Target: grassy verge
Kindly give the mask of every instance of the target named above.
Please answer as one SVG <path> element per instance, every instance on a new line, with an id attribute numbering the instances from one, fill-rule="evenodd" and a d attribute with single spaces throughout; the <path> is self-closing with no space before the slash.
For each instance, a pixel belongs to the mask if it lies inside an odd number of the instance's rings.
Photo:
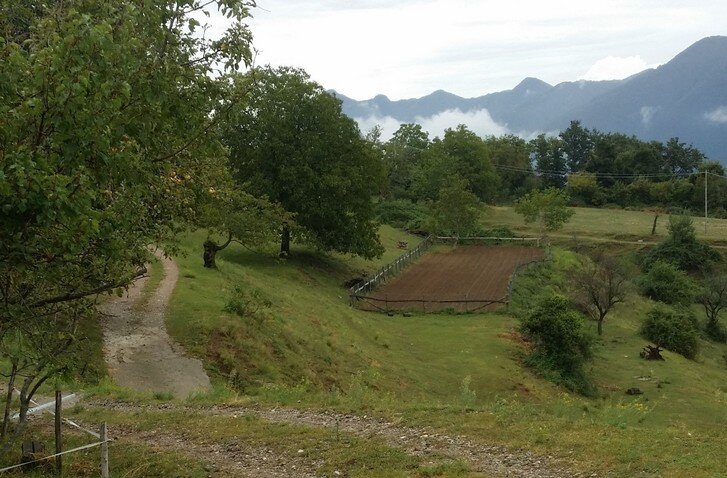
<path id="1" fill-rule="evenodd" d="M 580 208 L 572 208 L 576 215 L 557 233 L 552 235 L 553 237 L 621 240 L 632 241 L 658 242 L 667 235 L 668 215 L 664 214 L 659 216 L 655 236 L 651 234 L 655 214 L 650 212 L 615 209 Z M 482 216 L 482 223 L 487 227 L 504 225 L 515 231 L 534 235 L 538 235 L 538 228 L 534 224 L 526 225 L 520 215 L 516 214 L 513 208 L 508 206 L 493 206 L 486 208 Z M 707 233 L 704 232 L 704 218 L 695 217 L 694 222 L 698 237 L 714 243 L 727 244 L 727 220 L 709 218 L 707 222 Z"/>

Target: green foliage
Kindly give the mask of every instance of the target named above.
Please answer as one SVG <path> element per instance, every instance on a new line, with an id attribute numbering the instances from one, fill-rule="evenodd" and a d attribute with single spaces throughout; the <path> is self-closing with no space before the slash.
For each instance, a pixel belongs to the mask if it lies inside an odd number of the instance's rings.
<path id="1" fill-rule="evenodd" d="M 448 180 L 448 184 L 441 189 L 437 200 L 430 207 L 431 221 L 431 231 L 438 235 L 464 237 L 477 235 L 481 228 L 479 220 L 481 205 L 477 197 L 467 189 L 465 181 L 458 177 L 453 177 Z"/>
<path id="2" fill-rule="evenodd" d="M 585 172 L 569 175 L 567 184 L 567 188 L 572 198 L 581 204 L 598 206 L 603 204 L 606 198 L 604 191 L 598 183 L 596 176 L 591 173 Z"/>
<path id="3" fill-rule="evenodd" d="M 552 137 L 546 137 L 543 133 L 535 139 L 531 141 L 530 145 L 535 157 L 536 171 L 541 172 L 540 183 L 542 188 L 561 188 L 565 186 L 566 180 L 565 174 L 567 170 L 562 141 L 558 138 Z"/>
<path id="4" fill-rule="evenodd" d="M 362 137 L 355 122 L 341 112 L 341 102 L 312 80 L 301 70 L 286 67 L 275 69 L 269 67 L 255 70 L 234 79 L 238 88 L 250 92 L 250 101 L 243 104 L 230 104 L 221 128 L 224 141 L 230 150 L 231 160 L 238 182 L 253 194 L 267 197 L 295 215 L 295 221 L 301 228 L 301 235 L 323 250 L 357 254 L 369 258 L 380 255 L 383 250 L 378 237 L 374 216 L 372 196 L 380 192 L 384 174 L 380 149 Z M 284 237 L 282 249 L 286 248 Z"/>
<path id="5" fill-rule="evenodd" d="M 418 204 L 406 199 L 385 200 L 377 204 L 375 209 L 378 220 L 382 223 L 408 230 L 418 230 L 423 226 L 428 214 L 426 209 Z"/>
<path id="6" fill-rule="evenodd" d="M 230 298 L 225 305 L 223 311 L 234 314 L 241 318 L 253 319 L 259 321 L 265 319 L 265 311 L 270 309 L 273 304 L 259 289 L 248 290 L 240 286 L 235 286 Z"/>
<path id="7" fill-rule="evenodd" d="M 545 236 L 545 231 L 554 231 L 562 228 L 565 223 L 567 223 L 574 214 L 567 206 L 570 199 L 567 193 L 563 190 L 552 188 L 544 190 L 535 190 L 521 198 L 516 202 L 515 211 L 524 217 L 526 223 L 536 222 L 541 232 L 541 236 Z"/>
<path id="8" fill-rule="evenodd" d="M 388 179 L 388 186 L 387 197 L 392 196 L 398 198 L 412 198 L 412 172 L 419 164 L 423 155 L 430 143 L 428 135 L 419 124 L 402 124 L 389 141 L 384 145 L 385 153 L 384 162 Z"/>
<path id="9" fill-rule="evenodd" d="M 647 273 L 640 279 L 640 283 L 642 294 L 652 299 L 669 304 L 676 304 L 687 305 L 692 304 L 699 291 L 699 287 L 697 283 L 686 274 L 671 263 L 659 260 L 653 263 Z"/>
<path id="10" fill-rule="evenodd" d="M 438 197 L 439 191 L 448 184 L 450 177 L 459 176 L 466 182 L 466 186 L 480 201 L 490 201 L 499 195 L 500 179 L 493 165 L 487 145 L 478 136 L 463 125 L 459 125 L 456 129 L 447 129 L 443 138 L 436 138 L 426 151 L 417 167 L 413 170 L 412 191 L 415 198 L 434 200 Z"/>
<path id="11" fill-rule="evenodd" d="M 697 240 L 692 218 L 684 215 L 672 215 L 669 219 L 669 236 L 649 253 L 645 259 L 644 266 L 647 270 L 652 267 L 655 262 L 660 261 L 668 262 L 685 271 L 706 270 L 721 259 L 719 253 L 707 245 Z"/>
<path id="12" fill-rule="evenodd" d="M 521 319 L 520 329 L 524 336 L 532 342 L 534 349 L 525 362 L 535 368 L 548 379 L 569 389 L 585 395 L 593 393 L 593 387 L 584 370 L 584 364 L 592 355 L 591 347 L 592 339 L 585 331 L 584 320 L 578 313 L 571 309 L 569 302 L 566 298 L 559 296 L 551 296 L 543 299 L 538 303 L 533 311 Z"/>
<path id="13" fill-rule="evenodd" d="M 727 342 L 727 332 L 720 323 L 720 314 L 727 305 L 727 274 L 722 273 L 715 274 L 711 274 L 702 281 L 702 289 L 697 299 L 703 306 L 707 320 L 705 331 L 706 335 L 711 339 L 717 342 Z"/>
<path id="14" fill-rule="evenodd" d="M 168 244 L 193 218 L 198 191 L 216 186 L 220 171 L 226 168 L 224 147 L 215 136 L 211 118 L 221 99 L 241 100 L 215 72 L 232 70 L 251 63 L 250 33 L 245 24 L 250 3 L 240 0 L 197 2 L 67 0 L 44 2 L 3 2 L 0 17 L 0 187 L 0 317 L 0 357 L 25 361 L 30 396 L 47 377 L 75 367 L 72 358 L 85 334 L 79 323 L 92 316 L 98 294 L 122 289 L 143 272 L 150 255 L 149 245 Z M 229 15 L 229 26 L 213 41 L 190 30 L 187 13 L 194 6 L 199 13 L 220 10 Z"/>
<path id="15" fill-rule="evenodd" d="M 643 337 L 651 341 L 658 346 L 680 354 L 689 359 L 694 359 L 699 351 L 699 344 L 698 323 L 694 315 L 686 309 L 675 309 L 662 306 L 656 306 L 647 314 L 640 331 Z"/>

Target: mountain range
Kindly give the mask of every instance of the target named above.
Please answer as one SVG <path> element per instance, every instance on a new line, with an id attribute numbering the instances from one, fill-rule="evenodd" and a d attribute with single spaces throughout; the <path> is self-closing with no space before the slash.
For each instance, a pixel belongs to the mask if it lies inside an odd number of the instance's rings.
<path id="1" fill-rule="evenodd" d="M 420 123 L 447 112 L 464 113 L 476 121 L 482 117 L 473 113 L 486 112 L 497 127 L 497 132 L 505 131 L 525 137 L 531 137 L 541 132 L 552 133 L 565 129 L 572 120 L 580 120 L 584 126 L 602 131 L 632 134 L 644 140 L 665 140 L 675 137 L 702 150 L 708 157 L 727 163 L 727 35 L 703 38 L 665 64 L 621 80 L 564 82 L 554 86 L 535 78 L 526 78 L 513 89 L 473 98 L 465 98 L 440 90 L 421 98 L 393 101 L 382 94 L 366 101 L 357 101 L 335 92 L 342 101 L 344 113 L 363 124 L 373 124 L 377 122 Z"/>

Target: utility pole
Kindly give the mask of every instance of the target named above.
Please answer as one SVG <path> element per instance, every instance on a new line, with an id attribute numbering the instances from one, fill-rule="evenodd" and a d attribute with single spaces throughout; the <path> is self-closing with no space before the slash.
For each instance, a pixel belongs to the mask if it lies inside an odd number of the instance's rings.
<path id="1" fill-rule="evenodd" d="M 708 172 L 706 169 L 704 173 L 705 174 L 704 181 L 704 207 L 705 215 L 704 228 L 705 236 L 707 235 L 707 231 L 708 209 Z"/>

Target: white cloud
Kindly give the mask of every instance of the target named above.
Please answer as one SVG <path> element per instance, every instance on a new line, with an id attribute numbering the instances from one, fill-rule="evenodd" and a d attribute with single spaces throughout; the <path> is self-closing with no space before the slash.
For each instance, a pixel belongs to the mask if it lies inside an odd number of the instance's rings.
<path id="1" fill-rule="evenodd" d="M 705 118 L 710 121 L 716 123 L 722 124 L 727 123 L 727 106 L 721 106 L 713 111 L 705 113 Z"/>
<path id="2" fill-rule="evenodd" d="M 309 0 L 258 0 L 251 23 L 258 64 L 289 65 L 304 67 L 317 82 L 357 99 L 366 99 L 382 92 L 393 99 L 419 97 L 441 88 L 468 98 L 513 87 L 527 76 L 536 76 L 552 84 L 576 79 L 599 60 L 609 57 L 627 59 L 633 55 L 641 69 L 648 64 L 665 62 L 692 43 L 705 36 L 723 33 L 727 18 L 724 0 L 615 0 L 607 2 L 584 2 L 580 0 L 517 0 L 510 2 L 459 0 L 363 0 L 359 1 Z M 609 68 L 606 77 L 622 76 L 635 72 L 633 65 L 626 73 Z"/>
<path id="3" fill-rule="evenodd" d="M 654 116 L 659 109 L 654 107 L 648 106 L 643 106 L 640 111 L 641 116 L 642 118 L 642 122 L 645 126 L 649 126 Z"/>
<path id="4" fill-rule="evenodd" d="M 463 123 L 472 131 L 481 137 L 492 135 L 498 136 L 510 133 L 508 129 L 494 121 L 486 109 L 469 112 L 462 112 L 459 108 L 442 112 L 430 117 L 417 117 L 414 122 L 421 125 L 423 129 L 429 133 L 430 137 L 442 136 L 447 128 L 454 128 Z M 386 141 L 391 138 L 397 129 L 401 126 L 402 122 L 390 116 L 383 117 L 374 115 L 363 118 L 355 118 L 362 132 L 366 132 L 378 125 L 382 130 L 382 140 Z"/>
<path id="5" fill-rule="evenodd" d="M 599 81 L 608 80 L 619 80 L 653 67 L 649 65 L 639 56 L 619 57 L 609 56 L 599 60 L 591 66 L 587 73 L 580 78 L 582 80 Z"/>

